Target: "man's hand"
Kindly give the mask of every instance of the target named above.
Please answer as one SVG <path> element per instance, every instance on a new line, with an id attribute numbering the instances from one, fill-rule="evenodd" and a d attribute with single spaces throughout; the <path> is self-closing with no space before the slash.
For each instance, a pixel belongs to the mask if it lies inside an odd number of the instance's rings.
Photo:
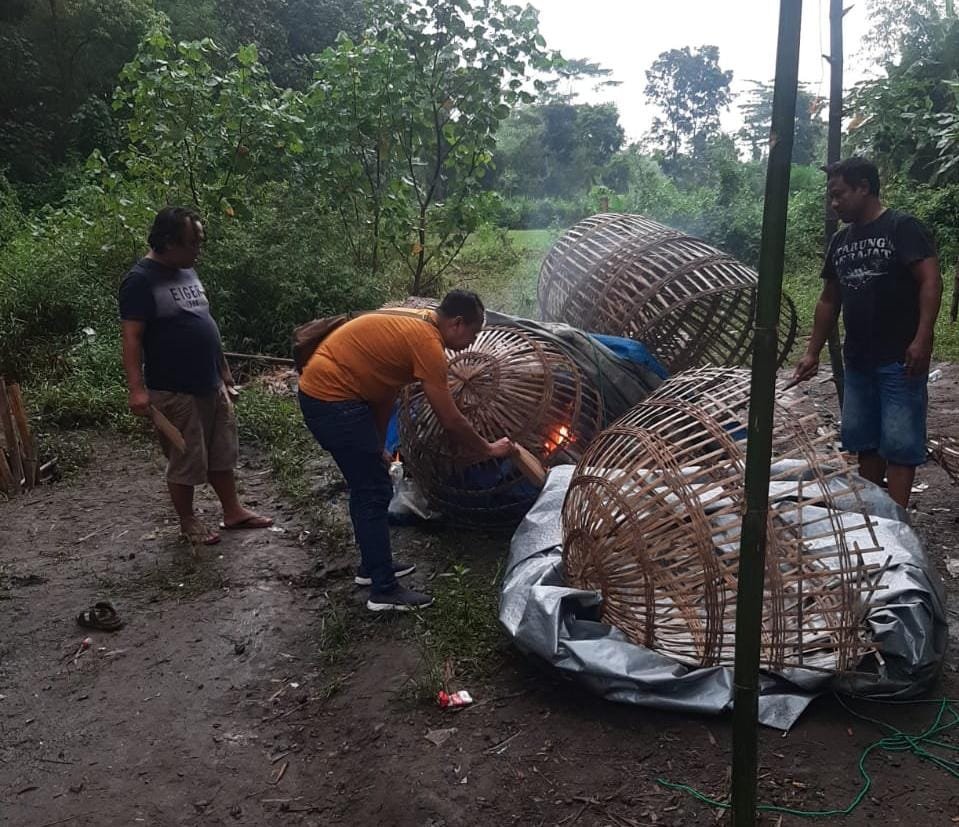
<path id="1" fill-rule="evenodd" d="M 505 437 L 489 444 L 489 457 L 499 459 L 505 458 L 514 453 L 515 449 L 511 440 Z"/>
<path id="2" fill-rule="evenodd" d="M 390 468 L 393 461 L 393 456 L 389 452 L 384 449 L 382 452 L 382 460 L 386 467 Z"/>
<path id="3" fill-rule="evenodd" d="M 921 376 L 928 372 L 930 364 L 933 344 L 931 338 L 916 338 L 909 346 L 905 353 L 904 365 L 908 376 Z"/>
<path id="4" fill-rule="evenodd" d="M 819 366 L 819 356 L 811 354 L 807 352 L 800 360 L 797 365 L 793 375 L 792 382 L 796 383 L 808 380 L 817 374 Z"/>
<path id="5" fill-rule="evenodd" d="M 149 392 L 144 388 L 140 388 L 129 391 L 128 402 L 129 408 L 132 413 L 138 416 L 147 416 L 149 412 L 150 402 Z"/>

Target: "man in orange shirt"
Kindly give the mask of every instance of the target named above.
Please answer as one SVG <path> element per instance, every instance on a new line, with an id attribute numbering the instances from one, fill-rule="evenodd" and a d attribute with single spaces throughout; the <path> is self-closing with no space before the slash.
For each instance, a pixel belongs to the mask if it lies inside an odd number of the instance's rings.
<path id="1" fill-rule="evenodd" d="M 432 597 L 400 586 L 396 578 L 412 573 L 416 567 L 392 561 L 387 515 L 392 489 L 384 451 L 386 430 L 399 390 L 418 380 L 441 425 L 461 446 L 465 454 L 478 460 L 507 457 L 514 447 L 506 437 L 491 444 L 481 437 L 458 409 L 448 388 L 446 350 L 461 350 L 471 346 L 483 325 L 486 312 L 477 294 L 456 289 L 447 294 L 437 310 L 364 314 L 337 329 L 322 342 L 306 365 L 299 380 L 299 401 L 306 425 L 322 447 L 332 455 L 350 488 L 350 513 L 361 558 L 356 584 L 372 586 L 367 608 L 374 611 L 421 609 L 432 604 Z"/>

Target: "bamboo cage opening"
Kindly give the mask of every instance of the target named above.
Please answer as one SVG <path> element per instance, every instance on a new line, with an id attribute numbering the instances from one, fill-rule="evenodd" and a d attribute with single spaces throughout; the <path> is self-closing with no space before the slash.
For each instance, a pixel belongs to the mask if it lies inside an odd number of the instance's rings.
<path id="1" fill-rule="evenodd" d="M 472 346 L 460 352 L 449 352 L 448 384 L 457 406 L 481 436 L 492 441 L 506 436 L 523 446 L 546 466 L 576 461 L 602 426 L 603 409 L 599 390 L 570 357 L 548 338 L 507 326 L 489 326 L 483 329 Z M 492 460 L 473 465 L 457 450 L 436 418 L 419 384 L 408 387 L 401 398 L 399 417 L 401 450 L 406 467 L 436 508 L 463 523 L 487 526 L 518 521 L 539 494 L 510 460 Z"/>
<path id="2" fill-rule="evenodd" d="M 538 284 L 538 298 L 542 320 L 561 321 L 584 330 L 631 338 L 643 342 L 671 373 L 702 365 L 740 366 L 750 361 L 758 277 L 754 271 L 709 244 L 641 216 L 604 213 L 580 221 L 555 243 L 543 263 Z M 797 335 L 796 311 L 788 297 L 784 296 L 779 333 L 778 354 L 780 364 L 786 360 Z"/>
<path id="3" fill-rule="evenodd" d="M 602 593 L 603 619 L 621 630 L 634 642 L 698 667 L 733 664 L 750 375 L 746 369 L 704 368 L 677 375 L 594 439 L 574 472 L 563 509 L 564 563 L 568 585 Z M 859 487 L 841 454 L 831 449 L 814 416 L 798 417 L 781 401 L 777 403 L 773 441 L 773 483 L 796 487 L 788 496 L 775 498 L 769 511 L 762 635 L 762 664 L 777 673 L 793 666 L 840 673 L 852 670 L 870 647 L 864 624 L 867 598 L 874 591 L 883 563 L 872 524 L 859 496 Z"/>

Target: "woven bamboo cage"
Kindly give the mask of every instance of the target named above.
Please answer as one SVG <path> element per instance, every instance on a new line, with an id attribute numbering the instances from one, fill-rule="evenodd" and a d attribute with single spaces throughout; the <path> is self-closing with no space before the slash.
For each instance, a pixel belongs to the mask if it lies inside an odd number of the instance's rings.
<path id="1" fill-rule="evenodd" d="M 943 468 L 953 482 L 959 482 L 959 441 L 951 437 L 944 436 L 927 440 L 927 448 L 929 457 Z"/>
<path id="2" fill-rule="evenodd" d="M 750 376 L 745 369 L 698 369 L 673 378 L 592 441 L 575 470 L 563 509 L 564 561 L 568 585 L 602 593 L 604 620 L 622 630 L 633 642 L 664 653 L 686 664 L 705 666 L 733 664 L 746 439 L 746 429 Z M 822 433 L 815 415 L 801 417 L 779 399 L 775 419 L 772 483 L 795 484 L 789 495 L 777 497 L 769 511 L 762 635 L 763 667 L 777 672 L 792 666 L 840 673 L 852 669 L 870 648 L 864 624 L 866 598 L 873 591 L 881 569 L 878 541 L 843 456 L 829 447 L 832 434 Z"/>
<path id="3" fill-rule="evenodd" d="M 602 429 L 602 398 L 596 386 L 561 349 L 547 338 L 506 326 L 485 327 L 470 348 L 449 354 L 449 385 L 457 406 L 481 436 L 492 441 L 506 436 L 523 446 L 547 466 L 577 461 L 586 445 Z M 491 526 L 519 521 L 539 494 L 510 460 L 494 460 L 467 466 L 440 425 L 419 384 L 405 389 L 399 412 L 400 440 L 404 464 L 437 509 L 465 524 Z"/>
<path id="4" fill-rule="evenodd" d="M 643 342 L 672 373 L 703 365 L 736 366 L 749 363 L 758 277 L 756 272 L 702 241 L 641 216 L 609 213 L 596 215 L 579 222 L 555 243 L 543 263 L 538 284 L 538 299 L 543 320 L 560 321 L 588 331 L 628 337 Z M 788 297 L 784 295 L 778 338 L 779 361 L 784 362 L 795 340 L 797 328 L 796 310 Z"/>

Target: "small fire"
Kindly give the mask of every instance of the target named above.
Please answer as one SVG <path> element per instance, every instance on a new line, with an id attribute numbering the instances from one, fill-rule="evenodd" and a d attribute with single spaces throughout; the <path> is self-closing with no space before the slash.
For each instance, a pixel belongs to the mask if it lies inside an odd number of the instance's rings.
<path id="1" fill-rule="evenodd" d="M 571 441 L 571 432 L 568 426 L 561 425 L 549 434 L 543 445 L 548 455 L 557 451 L 567 443 Z"/>

